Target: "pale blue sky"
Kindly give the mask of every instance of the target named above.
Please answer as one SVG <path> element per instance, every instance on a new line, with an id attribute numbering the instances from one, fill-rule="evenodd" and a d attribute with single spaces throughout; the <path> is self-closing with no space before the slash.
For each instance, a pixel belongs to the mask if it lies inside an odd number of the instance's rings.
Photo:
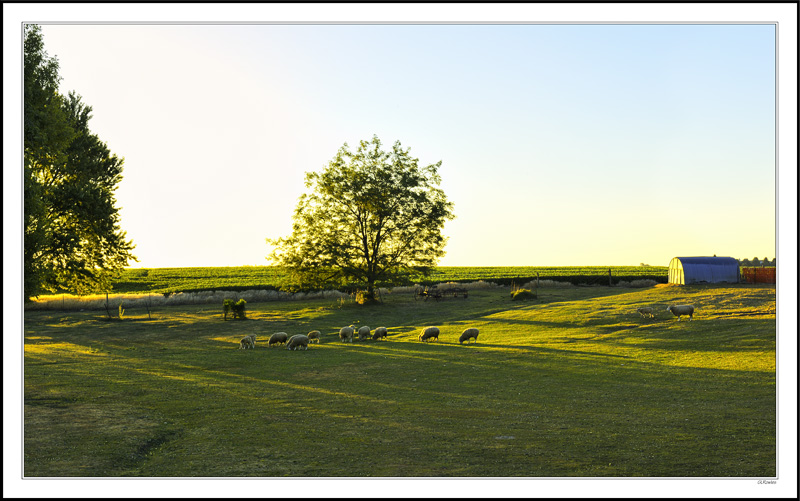
<path id="1" fill-rule="evenodd" d="M 673 255 L 714 255 L 775 257 L 775 26 L 770 24 L 598 25 L 44 25 L 45 47 L 61 61 L 62 91 L 75 90 L 95 109 L 91 127 L 126 164 L 118 194 L 123 226 L 136 245 L 135 251 L 143 267 L 253 265 L 268 264 L 266 238 L 288 235 L 304 172 L 323 168 L 345 141 L 352 146 L 376 133 L 388 147 L 397 139 L 425 164 L 442 161 L 443 188 L 455 205 L 456 219 L 444 226 L 449 240 L 441 265 L 667 265 Z"/>

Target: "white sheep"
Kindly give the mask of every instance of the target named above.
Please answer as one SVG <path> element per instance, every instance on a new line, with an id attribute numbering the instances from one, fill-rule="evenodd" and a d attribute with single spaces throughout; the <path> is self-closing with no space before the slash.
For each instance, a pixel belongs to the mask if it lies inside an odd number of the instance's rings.
<path id="1" fill-rule="evenodd" d="M 339 338 L 344 342 L 348 342 L 346 341 L 352 342 L 355 329 L 354 325 L 351 325 L 347 327 L 342 327 L 339 332 Z"/>
<path id="2" fill-rule="evenodd" d="M 271 335 L 268 342 L 268 346 L 272 346 L 274 344 L 279 344 L 286 343 L 288 339 L 288 334 L 284 332 L 278 332 Z"/>
<path id="3" fill-rule="evenodd" d="M 419 341 L 429 342 L 428 339 L 435 339 L 438 341 L 439 332 L 440 332 L 438 327 L 427 327 L 422 330 L 419 336 Z"/>
<path id="4" fill-rule="evenodd" d="M 359 341 L 364 340 L 369 338 L 371 328 L 367 326 L 362 326 L 357 330 Z"/>
<path id="5" fill-rule="evenodd" d="M 475 342 L 477 342 L 479 331 L 477 328 L 468 328 L 464 330 L 459 338 L 459 342 L 461 345 L 465 341 L 469 342 L 470 339 L 474 338 Z"/>
<path id="6" fill-rule="evenodd" d="M 682 315 L 688 315 L 691 321 L 693 316 L 694 310 L 694 305 L 671 305 L 667 307 L 667 311 L 673 312 L 673 315 L 677 316 L 680 322 Z"/>
<path id="7" fill-rule="evenodd" d="M 647 317 L 651 318 L 655 318 L 654 317 L 653 309 L 650 307 L 641 307 L 637 309 L 637 311 L 643 318 Z"/>
<path id="8" fill-rule="evenodd" d="M 255 347 L 255 335 L 251 334 L 246 336 L 241 339 L 239 349 L 254 349 Z"/>
<path id="9" fill-rule="evenodd" d="M 320 341 L 321 332 L 317 330 L 313 330 L 308 333 L 307 336 L 309 338 L 309 342 L 313 342 L 315 340 L 318 344 Z"/>
<path id="10" fill-rule="evenodd" d="M 388 335 L 388 331 L 386 327 L 377 327 L 373 332 L 373 340 L 385 339 Z"/>
<path id="11" fill-rule="evenodd" d="M 309 340 L 308 336 L 301 334 L 297 334 L 290 337 L 286 344 L 286 349 L 291 350 L 298 350 L 303 346 L 307 351 L 308 347 Z"/>

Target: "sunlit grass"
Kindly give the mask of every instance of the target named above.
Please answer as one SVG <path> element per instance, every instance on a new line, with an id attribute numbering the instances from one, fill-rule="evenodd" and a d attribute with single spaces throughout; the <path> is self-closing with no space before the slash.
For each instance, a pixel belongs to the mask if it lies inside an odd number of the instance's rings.
<path id="1" fill-rule="evenodd" d="M 159 308 L 151 318 L 140 314 L 109 322 L 101 312 L 26 312 L 25 319 L 25 472 L 27 476 L 326 476 L 774 476 L 775 467 L 775 287 L 733 286 L 729 287 L 659 287 L 629 290 L 605 287 L 541 290 L 538 301 L 511 303 L 507 289 L 475 290 L 468 299 L 416 302 L 410 294 L 389 294 L 384 305 L 361 307 L 330 300 L 248 304 L 248 321 L 223 321 L 217 305 Z M 316 328 L 323 338 L 304 352 L 266 346 L 272 332 L 305 333 Z M 389 341 L 339 343 L 338 328 L 348 324 L 389 327 Z M 694 321 L 677 321 L 665 308 L 673 302 L 693 302 L 698 308 Z M 441 328 L 440 342 L 418 343 L 419 330 L 429 324 Z M 458 345 L 458 336 L 467 326 L 481 329 L 477 344 Z M 256 350 L 238 350 L 239 338 L 252 332 L 258 335 Z M 642 319 L 635 308 L 646 305 L 657 311 L 655 319 Z"/>

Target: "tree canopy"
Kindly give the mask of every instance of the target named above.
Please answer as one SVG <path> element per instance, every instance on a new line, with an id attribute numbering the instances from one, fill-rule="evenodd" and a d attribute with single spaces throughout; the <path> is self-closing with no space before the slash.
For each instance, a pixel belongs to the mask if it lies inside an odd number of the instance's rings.
<path id="1" fill-rule="evenodd" d="M 444 223 L 453 218 L 453 206 L 439 186 L 441 181 L 438 171 L 442 161 L 422 167 L 397 140 L 389 152 L 382 151 L 380 139 L 375 135 L 370 142 L 361 140 L 356 151 L 352 153 L 346 142 L 323 171 L 306 173 L 305 184 L 308 192 L 300 196 L 293 218 L 293 231 L 289 237 L 266 240 L 276 248 L 268 258 L 275 264 L 286 267 L 295 286 L 305 288 L 338 287 L 349 284 L 355 285 L 365 292 L 367 300 L 375 300 L 375 287 L 403 284 L 414 274 L 427 275 L 443 255 L 446 239 L 442 234 Z"/>
<path id="2" fill-rule="evenodd" d="M 45 51 L 40 26 L 25 24 L 24 31 L 24 200 L 24 293 L 26 300 L 44 292 L 64 289 L 80 293 L 107 291 L 110 287 L 110 279 L 132 259 L 136 259 L 131 253 L 133 245 L 121 230 L 114 192 L 122 177 L 123 159 L 112 154 L 107 147 L 88 127 L 92 108 L 82 103 L 81 97 L 71 91 L 66 97 L 57 92 L 60 81 L 58 59 L 49 57 Z"/>

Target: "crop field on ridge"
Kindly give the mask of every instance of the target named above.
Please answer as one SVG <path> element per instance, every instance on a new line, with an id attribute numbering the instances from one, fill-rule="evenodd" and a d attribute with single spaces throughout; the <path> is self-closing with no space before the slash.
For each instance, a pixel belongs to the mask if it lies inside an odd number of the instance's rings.
<path id="1" fill-rule="evenodd" d="M 766 477 L 776 475 L 775 286 L 681 286 L 660 285 L 648 288 L 580 287 L 539 290 L 539 299 L 512 303 L 507 287 L 471 291 L 468 298 L 416 302 L 411 294 L 387 294 L 384 304 L 365 306 L 329 299 L 247 303 L 247 320 L 222 321 L 222 305 L 165 306 L 152 312 L 135 311 L 112 321 L 101 311 L 27 311 L 24 320 L 24 475 L 36 477 L 619 477 Z M 273 332 L 303 333 L 320 329 L 323 339 L 302 352 L 267 346 L 265 340 Z M 339 342 L 337 329 L 348 324 L 389 327 L 388 341 Z M 671 303 L 696 305 L 694 321 L 679 321 L 664 309 Z M 442 329 L 439 342 L 418 342 L 419 331 L 430 324 Z M 481 329 L 477 344 L 459 345 L 457 337 L 467 326 Z M 254 350 L 237 350 L 240 337 L 254 333 L 259 337 Z M 635 312 L 638 306 L 653 306 L 656 317 L 648 320 Z"/>
<path id="2" fill-rule="evenodd" d="M 286 276 L 282 268 L 269 266 L 242 266 L 238 267 L 139 268 L 131 268 L 123 270 L 119 279 L 114 282 L 112 292 L 123 293 L 160 293 L 182 291 L 195 291 L 225 288 L 235 290 L 279 287 Z M 506 281 L 518 278 L 534 278 L 538 272 L 541 278 L 571 276 L 580 276 L 606 278 L 610 268 L 614 277 L 621 277 L 628 281 L 639 278 L 662 278 L 666 283 L 667 267 L 647 266 L 626 266 L 604 267 L 436 267 L 431 276 L 424 280 L 420 276 L 418 281 L 428 283 L 452 281 Z"/>

